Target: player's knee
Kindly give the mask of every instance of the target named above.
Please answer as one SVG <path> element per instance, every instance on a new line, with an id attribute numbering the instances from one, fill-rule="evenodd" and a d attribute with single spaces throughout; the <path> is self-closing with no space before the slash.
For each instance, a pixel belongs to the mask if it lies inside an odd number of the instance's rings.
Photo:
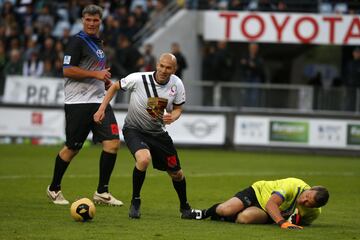
<path id="1" fill-rule="evenodd" d="M 180 169 L 179 171 L 175 172 L 169 172 L 169 174 L 172 179 L 172 180 L 177 181 L 181 181 L 184 177 L 183 171 Z"/>
<path id="2" fill-rule="evenodd" d="M 221 216 L 229 216 L 233 214 L 233 211 L 231 207 L 227 205 L 223 204 L 219 204 L 221 205 L 218 205 L 216 209 L 216 213 Z"/>
<path id="3" fill-rule="evenodd" d="M 251 224 L 253 221 L 253 217 L 250 213 L 245 211 L 246 212 L 243 212 L 239 213 L 237 219 L 236 218 L 236 223 L 247 224 Z"/>
<path id="4" fill-rule="evenodd" d="M 120 140 L 116 139 L 112 140 L 104 141 L 103 144 L 103 150 L 110 153 L 115 153 L 113 154 L 117 153 L 118 150 L 120 146 Z"/>
<path id="5" fill-rule="evenodd" d="M 148 168 L 146 167 L 150 164 L 151 158 L 149 156 L 145 155 L 139 155 L 141 156 L 137 156 L 136 159 L 137 164 L 141 166 L 143 168 Z"/>
<path id="6" fill-rule="evenodd" d="M 73 149 L 68 146 L 64 146 L 60 151 L 59 154 L 60 158 L 66 162 L 69 162 L 76 156 L 80 149 Z"/>

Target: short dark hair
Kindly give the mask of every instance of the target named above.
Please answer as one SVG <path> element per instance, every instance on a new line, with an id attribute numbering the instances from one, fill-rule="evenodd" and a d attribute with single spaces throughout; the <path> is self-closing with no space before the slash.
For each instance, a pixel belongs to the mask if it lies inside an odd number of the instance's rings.
<path id="1" fill-rule="evenodd" d="M 329 193 L 327 189 L 325 187 L 321 186 L 314 186 L 309 190 L 312 190 L 316 191 L 315 198 L 316 206 L 314 207 L 320 207 L 326 205 L 326 204 L 328 201 L 329 197 Z"/>
<path id="2" fill-rule="evenodd" d="M 100 6 L 93 4 L 89 4 L 91 5 L 87 5 L 84 9 L 83 8 L 82 15 L 84 18 L 85 14 L 93 15 L 97 15 L 98 14 L 101 19 L 103 14 L 103 10 Z"/>

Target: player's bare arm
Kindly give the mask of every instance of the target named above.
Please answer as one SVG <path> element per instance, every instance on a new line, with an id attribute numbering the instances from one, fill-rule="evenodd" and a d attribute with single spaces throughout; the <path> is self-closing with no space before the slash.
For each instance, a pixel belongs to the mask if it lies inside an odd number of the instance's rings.
<path id="1" fill-rule="evenodd" d="M 70 66 L 72 67 L 64 68 L 63 67 L 63 72 L 64 76 L 72 79 L 81 80 L 85 78 L 95 78 L 108 84 L 108 80 L 109 82 L 111 77 L 110 68 L 108 68 L 98 71 L 94 71 L 86 70 L 76 66 Z"/>
<path id="2" fill-rule="evenodd" d="M 174 105 L 173 107 L 173 111 L 170 113 L 165 113 L 163 116 L 163 122 L 166 124 L 170 124 L 177 120 L 181 115 L 182 111 L 182 107 L 180 106 Z"/>
<path id="3" fill-rule="evenodd" d="M 266 211 L 274 221 L 275 222 L 282 228 L 287 229 L 302 229 L 302 227 L 291 223 L 285 220 L 282 216 L 279 208 L 282 203 L 283 203 L 283 199 L 277 194 L 272 194 L 265 207 Z"/>
<path id="4" fill-rule="evenodd" d="M 110 88 L 108 90 L 102 102 L 97 111 L 94 115 L 94 121 L 99 124 L 101 124 L 101 121 L 104 119 L 105 115 L 105 110 L 107 106 L 110 102 L 115 94 L 120 88 L 120 85 L 118 80 L 116 83 L 112 84 Z"/>

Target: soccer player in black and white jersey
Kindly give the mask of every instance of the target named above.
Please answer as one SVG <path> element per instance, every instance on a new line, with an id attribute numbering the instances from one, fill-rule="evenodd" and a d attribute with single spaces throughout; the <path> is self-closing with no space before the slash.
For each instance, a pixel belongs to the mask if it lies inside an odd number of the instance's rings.
<path id="1" fill-rule="evenodd" d="M 99 38 L 99 31 L 103 10 L 98 5 L 88 5 L 83 9 L 82 14 L 83 29 L 71 39 L 65 51 L 63 65 L 63 72 L 65 79 L 64 89 L 65 95 L 66 140 L 65 145 L 60 151 L 56 158 L 54 172 L 52 181 L 47 190 L 48 197 L 56 204 L 65 205 L 69 203 L 64 197 L 61 190 L 61 182 L 64 174 L 71 160 L 75 157 L 82 147 L 90 131 L 92 131 L 94 142 L 102 142 L 103 150 L 100 157 L 100 171 L 98 187 L 93 196 L 95 203 L 101 203 L 110 205 L 121 206 L 123 203 L 111 195 L 108 189 L 109 180 L 116 161 L 117 153 L 120 144 L 118 126 L 113 111 L 109 105 L 106 109 L 106 116 L 103 120 L 103 124 L 96 124 L 93 120 L 93 115 L 97 110 L 101 103 L 105 94 L 105 89 L 107 89 L 112 85 L 110 69 L 106 67 L 106 57 L 103 50 L 103 46 L 102 42 Z"/>
<path id="2" fill-rule="evenodd" d="M 118 90 L 127 91 L 131 93 L 129 106 L 123 129 L 124 137 L 128 147 L 134 157 L 136 162 L 133 171 L 133 186 L 132 199 L 129 214 L 129 218 L 140 218 L 140 193 L 145 177 L 148 166 L 151 160 L 154 168 L 162 171 L 166 171 L 172 179 L 172 182 L 180 201 L 180 210 L 182 218 L 191 218 L 193 210 L 187 201 L 186 184 L 185 177 L 181 168 L 178 155 L 171 138 L 165 130 L 165 125 L 170 124 L 177 120 L 180 116 L 182 112 L 182 106 L 185 102 L 185 90 L 181 79 L 174 75 L 177 65 L 176 59 L 174 55 L 170 53 L 165 53 L 160 56 L 157 64 L 155 72 L 141 72 L 133 73 L 115 83 L 111 86 L 98 110 L 94 116 L 94 121 L 100 124 L 106 119 L 106 110 L 110 101 Z"/>

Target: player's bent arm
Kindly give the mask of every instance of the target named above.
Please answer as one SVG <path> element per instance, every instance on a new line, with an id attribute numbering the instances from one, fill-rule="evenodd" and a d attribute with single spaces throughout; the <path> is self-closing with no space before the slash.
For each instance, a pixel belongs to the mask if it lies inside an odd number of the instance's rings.
<path id="1" fill-rule="evenodd" d="M 279 208 L 283 201 L 283 198 L 279 195 L 275 193 L 273 193 L 267 203 L 265 207 L 266 211 L 270 216 L 281 228 L 286 229 L 302 229 L 302 227 L 291 223 L 286 220 L 282 217 L 281 212 Z"/>
<path id="2" fill-rule="evenodd" d="M 102 102 L 97 111 L 94 115 L 94 121 L 97 123 L 101 123 L 101 122 L 105 116 L 105 110 L 108 105 L 114 96 L 116 92 L 120 89 L 120 85 L 118 80 L 117 82 L 113 83 L 109 89 L 108 90 Z"/>
<path id="3" fill-rule="evenodd" d="M 266 211 L 274 221 L 274 222 L 278 223 L 280 221 L 284 220 L 284 218 L 282 216 L 279 208 L 283 201 L 283 199 L 277 194 L 273 193 L 267 203 L 265 207 Z"/>
<path id="4" fill-rule="evenodd" d="M 169 114 L 164 114 L 163 119 L 164 123 L 166 124 L 170 124 L 177 120 L 181 115 L 182 111 L 182 106 L 180 105 L 174 105 L 173 108 L 172 112 Z"/>
<path id="5" fill-rule="evenodd" d="M 95 78 L 102 81 L 105 81 L 111 78 L 111 73 L 108 71 L 110 70 L 109 68 L 101 70 L 102 71 L 92 71 L 83 69 L 77 66 L 73 66 L 69 67 L 64 67 L 63 69 L 63 73 L 64 77 L 73 78 L 71 79 L 81 80 L 85 78 Z"/>

